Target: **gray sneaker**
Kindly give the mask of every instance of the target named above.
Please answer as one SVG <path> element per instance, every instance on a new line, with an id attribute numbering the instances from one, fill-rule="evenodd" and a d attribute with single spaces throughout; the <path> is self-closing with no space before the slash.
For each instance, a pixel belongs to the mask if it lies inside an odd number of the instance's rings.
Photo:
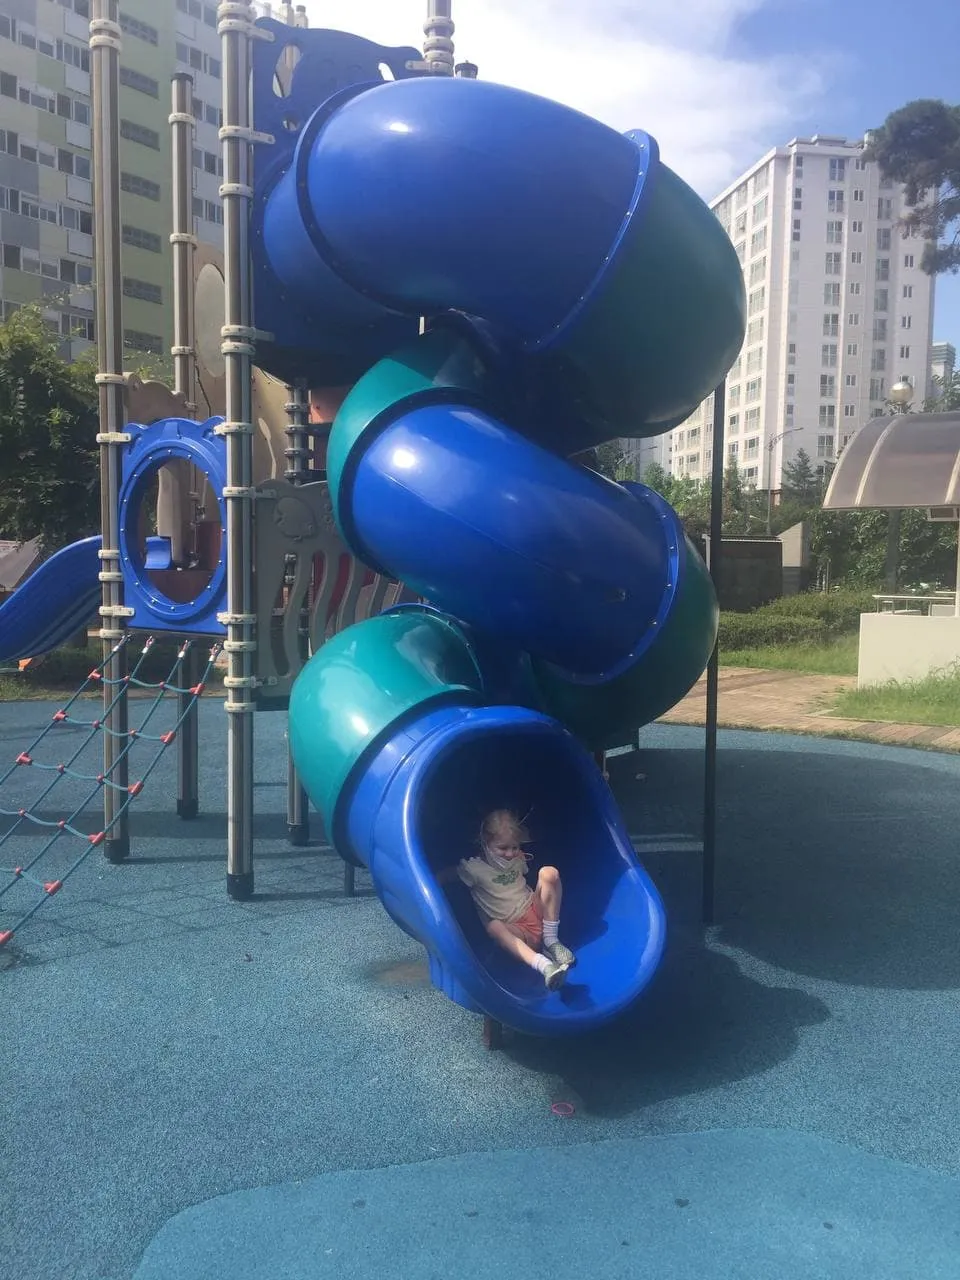
<path id="1" fill-rule="evenodd" d="M 562 965 L 572 968 L 576 965 L 577 961 L 575 954 L 567 947 L 559 941 L 558 942 L 544 946 L 543 951 L 555 964 Z"/>
<path id="2" fill-rule="evenodd" d="M 563 984 L 566 978 L 568 972 L 569 966 L 565 964 L 559 964 L 551 961 L 543 973 L 544 982 L 548 991 L 552 992 L 558 990 Z"/>

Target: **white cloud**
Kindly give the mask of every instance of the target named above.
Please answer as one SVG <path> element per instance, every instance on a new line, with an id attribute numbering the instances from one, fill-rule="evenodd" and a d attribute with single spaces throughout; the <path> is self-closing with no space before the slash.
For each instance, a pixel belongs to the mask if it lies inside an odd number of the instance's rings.
<path id="1" fill-rule="evenodd" d="M 822 92 L 830 67 L 787 55 L 776 59 L 750 60 L 726 52 L 737 21 L 764 6 L 769 0 L 527 0 L 453 0 L 457 57 L 477 62 L 482 78 L 509 84 L 558 100 L 601 119 L 617 129 L 644 128 L 658 139 L 663 159 L 707 198 L 717 193 L 738 172 L 772 146 L 786 142 Z M 306 0 L 311 24 L 352 31 L 385 45 L 420 45 L 427 0 Z M 829 131 L 829 119 L 818 126 Z"/>

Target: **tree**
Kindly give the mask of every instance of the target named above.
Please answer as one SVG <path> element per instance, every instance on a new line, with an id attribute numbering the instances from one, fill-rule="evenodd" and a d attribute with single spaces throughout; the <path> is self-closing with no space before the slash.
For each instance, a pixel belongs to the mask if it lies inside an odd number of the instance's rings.
<path id="1" fill-rule="evenodd" d="M 83 358 L 70 364 L 59 357 L 57 341 L 47 330 L 38 309 L 24 308 L 0 324 L 0 533 L 22 541 L 39 537 L 46 553 L 98 530 L 100 521 L 99 500 L 98 398 L 93 361 Z"/>
<path id="2" fill-rule="evenodd" d="M 801 448 L 792 460 L 784 464 L 782 472 L 782 489 L 786 495 L 802 503 L 812 504 L 818 499 L 821 483 L 807 451 Z"/>
<path id="3" fill-rule="evenodd" d="M 952 106 L 940 100 L 921 99 L 910 102 L 888 116 L 882 126 L 872 132 L 864 156 L 877 162 L 884 176 L 903 184 L 908 202 L 915 208 L 901 221 L 904 228 L 921 236 L 926 242 L 921 261 L 922 268 L 930 275 L 960 271 L 960 106 Z"/>
<path id="4" fill-rule="evenodd" d="M 585 460 L 585 464 L 610 479 L 618 482 L 625 480 L 631 481 L 635 479 L 635 468 L 625 457 L 619 439 L 613 439 L 592 449 L 593 461 Z"/>
<path id="5" fill-rule="evenodd" d="M 960 371 L 956 371 L 949 379 L 934 378 L 934 394 L 923 402 L 923 412 L 946 412 L 960 410 Z"/>

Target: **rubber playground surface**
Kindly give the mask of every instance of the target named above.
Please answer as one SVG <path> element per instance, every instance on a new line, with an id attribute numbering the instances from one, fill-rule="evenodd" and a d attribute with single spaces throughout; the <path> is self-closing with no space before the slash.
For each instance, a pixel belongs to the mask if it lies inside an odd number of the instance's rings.
<path id="1" fill-rule="evenodd" d="M 960 1277 L 960 1067 L 955 1049 L 960 1002 L 959 894 L 960 758 L 859 743 L 733 731 L 720 732 L 717 922 L 705 941 L 699 927 L 702 730 L 662 725 L 643 731 L 640 752 L 610 760 L 611 783 L 668 910 L 669 950 L 655 982 L 627 1019 L 583 1040 L 552 1041 L 510 1036 L 502 1052 L 483 1048 L 478 1020 L 430 989 L 420 949 L 394 927 L 358 872 L 358 897 L 343 897 L 341 864 L 326 847 L 290 848 L 286 842 L 284 717 L 257 717 L 257 895 L 250 903 L 229 902 L 224 891 L 224 713 L 216 701 L 201 706 L 202 817 L 190 824 L 173 817 L 174 761 L 170 752 L 133 808 L 134 857 L 117 868 L 95 853 L 0 954 L 4 1160 L 0 1174 L 0 1248 L 4 1274 L 23 1280 L 129 1280 L 520 1275 L 801 1280 Z M 48 703 L 0 705 L 0 748 L 21 750 L 55 709 Z"/>

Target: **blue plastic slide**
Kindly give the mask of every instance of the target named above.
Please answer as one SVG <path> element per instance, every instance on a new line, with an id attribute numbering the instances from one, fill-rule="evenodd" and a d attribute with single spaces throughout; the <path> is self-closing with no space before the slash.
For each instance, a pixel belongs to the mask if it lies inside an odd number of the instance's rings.
<path id="1" fill-rule="evenodd" d="M 328 446 L 328 476 L 338 527 L 357 557 L 409 584 L 429 604 L 392 610 L 330 639 L 301 672 L 290 701 L 290 740 L 298 770 L 341 855 L 367 867 L 389 915 L 429 951 L 433 982 L 454 1000 L 526 1032 L 574 1034 L 616 1016 L 638 996 L 656 970 L 665 937 L 663 905 L 637 858 L 591 751 L 623 742 L 683 696 L 705 667 L 716 636 L 717 607 L 708 575 L 669 504 L 642 485 L 614 485 L 570 456 L 617 436 L 658 434 L 681 421 L 724 376 L 744 337 L 744 298 L 739 262 L 710 210 L 660 161 L 656 143 L 647 134 L 622 135 L 565 107 L 498 85 L 433 77 L 341 91 L 303 126 L 290 169 L 270 179 L 253 232 L 291 304 L 336 315 L 345 287 L 388 314 L 429 314 L 433 325 L 420 339 L 382 358 L 356 383 L 338 415 Z M 540 978 L 489 941 L 466 891 L 443 874 L 474 851 L 484 812 L 505 805 L 529 816 L 535 862 L 559 867 L 565 891 L 560 933 L 580 958 L 563 989 L 548 995 Z"/>
<path id="2" fill-rule="evenodd" d="M 41 564 L 34 572 L 0 607 L 0 661 L 10 661 L 41 655 L 62 644 L 94 617 L 100 602 L 101 589 L 98 577 L 100 566 L 98 555 L 102 540 L 97 536 L 78 541 L 63 548 Z"/>

